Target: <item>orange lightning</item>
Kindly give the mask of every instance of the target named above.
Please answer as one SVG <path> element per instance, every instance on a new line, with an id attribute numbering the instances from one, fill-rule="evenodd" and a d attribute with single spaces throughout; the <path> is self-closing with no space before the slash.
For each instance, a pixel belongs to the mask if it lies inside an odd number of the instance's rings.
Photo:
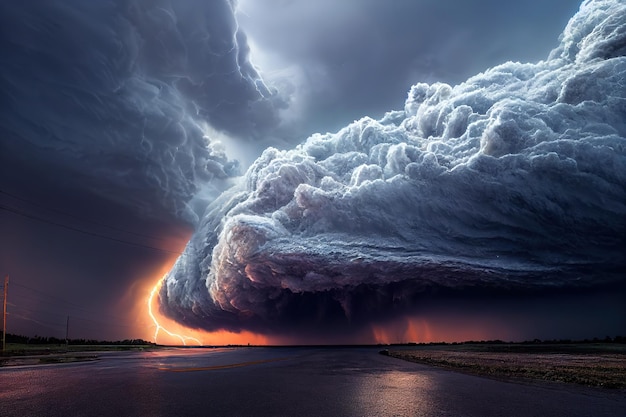
<path id="1" fill-rule="evenodd" d="M 198 339 L 194 337 L 181 335 L 176 333 L 171 332 L 161 325 L 153 313 L 152 308 L 153 299 L 157 291 L 161 286 L 165 277 L 163 277 L 158 281 L 152 289 L 149 296 L 148 301 L 148 311 L 149 315 L 153 322 L 156 327 L 155 329 L 154 338 L 156 344 L 159 332 L 162 331 L 173 337 L 179 338 L 183 344 L 183 345 L 187 345 L 187 341 L 190 340 L 195 342 L 202 347 L 202 342 Z"/>

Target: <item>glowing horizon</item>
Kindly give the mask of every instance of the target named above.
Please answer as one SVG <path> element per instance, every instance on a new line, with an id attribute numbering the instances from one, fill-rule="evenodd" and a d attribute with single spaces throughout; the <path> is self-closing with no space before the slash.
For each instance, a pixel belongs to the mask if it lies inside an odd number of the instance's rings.
<path id="1" fill-rule="evenodd" d="M 245 345 L 249 344 L 258 345 L 264 345 L 268 344 L 269 338 L 263 335 L 245 331 L 239 333 L 229 332 L 224 330 L 213 332 L 209 332 L 197 329 L 187 327 L 161 314 L 158 310 L 153 308 L 154 298 L 160 288 L 165 276 L 164 275 L 151 286 L 147 298 L 143 294 L 141 302 L 143 306 L 144 312 L 150 320 L 148 328 L 150 332 L 153 342 L 158 344 L 187 346 L 190 341 L 202 346 L 223 345 Z M 162 341 L 165 337 L 166 341 Z"/>
<path id="2" fill-rule="evenodd" d="M 158 335 L 161 330 L 170 336 L 179 338 L 183 344 L 183 345 L 187 345 L 186 341 L 191 340 L 195 342 L 202 346 L 202 342 L 198 339 L 192 336 L 186 336 L 171 332 L 166 328 L 160 324 L 158 320 L 155 316 L 152 309 L 152 305 L 154 296 L 157 291 L 161 286 L 165 276 L 157 282 L 151 291 L 148 300 L 147 304 L 148 308 L 148 313 L 155 326 L 154 339 L 154 343 L 158 343 Z"/>
<path id="3" fill-rule="evenodd" d="M 154 308 L 155 296 L 160 289 L 166 275 L 162 275 L 152 286 L 144 303 L 145 313 L 150 319 L 149 329 L 152 341 L 157 344 L 180 346 L 189 346 L 191 342 L 200 346 L 253 345 L 258 346 L 311 344 L 309 345 L 346 344 L 365 345 L 384 344 L 458 342 L 473 340 L 514 340 L 519 338 L 514 331 L 498 320 L 477 316 L 470 318 L 469 322 L 459 322 L 455 317 L 448 314 L 432 314 L 427 317 L 403 316 L 388 321 L 373 323 L 369 326 L 350 334 L 321 337 L 306 332 L 296 335 L 275 335 L 271 336 L 247 331 L 237 333 L 224 330 L 210 332 L 185 326 L 161 314 L 158 309 Z"/>

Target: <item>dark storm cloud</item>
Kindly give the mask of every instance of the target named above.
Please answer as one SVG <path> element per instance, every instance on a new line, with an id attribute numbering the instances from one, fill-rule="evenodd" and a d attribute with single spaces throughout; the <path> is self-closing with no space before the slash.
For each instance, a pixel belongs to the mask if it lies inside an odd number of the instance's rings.
<path id="1" fill-rule="evenodd" d="M 580 4 L 578 0 L 507 2 L 496 0 L 400 0 L 396 1 L 360 0 L 335 1 L 323 0 L 312 2 L 304 0 L 241 0 L 239 20 L 258 48 L 264 77 L 286 91 L 285 84 L 291 84 L 296 94 L 291 96 L 292 112 L 300 112 L 301 118 L 293 129 L 304 130 L 307 134 L 318 129 L 336 129 L 351 121 L 366 115 L 377 118 L 383 115 L 381 111 L 397 108 L 409 86 L 419 81 L 457 83 L 484 69 L 508 60 L 531 61 L 543 59 L 555 43 L 560 32 Z M 284 69 L 273 73 L 271 69 Z"/>
<path id="2" fill-rule="evenodd" d="M 187 203 L 203 184 L 222 190 L 227 179 L 240 174 L 231 143 L 218 143 L 214 131 L 222 131 L 250 142 L 277 123 L 276 106 L 279 100 L 270 93 L 251 64 L 245 34 L 240 31 L 234 16 L 234 3 L 228 0 L 145 1 L 141 0 L 91 1 L 73 0 L 36 0 L 23 2 L 8 1 L 0 3 L 0 48 L 2 52 L 0 78 L 0 143 L 3 160 L 15 164 L 18 170 L 11 175 L 41 175 L 41 171 L 60 182 L 69 182 L 126 205 L 137 206 L 143 210 L 164 211 L 192 219 Z"/>
<path id="3" fill-rule="evenodd" d="M 490 295 L 502 291 L 542 292 L 563 289 L 594 288 L 623 283 L 626 222 L 626 5 L 616 0 L 586 1 L 564 31 L 561 42 L 546 60 L 531 64 L 507 62 L 472 77 L 458 85 L 418 83 L 411 88 L 403 110 L 389 113 L 380 121 L 365 117 L 333 134 L 316 134 L 291 151 L 268 149 L 251 166 L 243 181 L 209 206 L 200 227 L 170 273 L 160 293 L 162 310 L 184 323 L 208 329 L 276 329 L 286 325 L 363 323 L 373 316 L 405 312 L 419 302 L 420 294 L 437 289 Z"/>

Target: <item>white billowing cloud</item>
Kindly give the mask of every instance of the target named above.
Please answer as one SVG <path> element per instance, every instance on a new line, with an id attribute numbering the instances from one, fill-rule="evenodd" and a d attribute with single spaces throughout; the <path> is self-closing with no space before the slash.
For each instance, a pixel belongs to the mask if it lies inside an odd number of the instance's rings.
<path id="1" fill-rule="evenodd" d="M 545 61 L 529 64 L 509 62 L 490 69 L 454 87 L 442 83 L 413 85 L 402 111 L 389 112 L 382 120 L 362 119 L 333 134 L 316 134 L 291 151 L 268 149 L 252 164 L 241 183 L 209 206 L 200 228 L 166 279 L 160 298 L 163 311 L 189 324 L 210 329 L 270 328 L 303 319 L 315 322 L 344 316 L 356 321 L 380 311 L 407 307 L 425 290 L 436 288 L 485 290 L 540 289 L 600 285 L 623 279 L 626 211 L 626 5 L 616 0 L 587 0 L 565 29 L 561 43 Z"/>

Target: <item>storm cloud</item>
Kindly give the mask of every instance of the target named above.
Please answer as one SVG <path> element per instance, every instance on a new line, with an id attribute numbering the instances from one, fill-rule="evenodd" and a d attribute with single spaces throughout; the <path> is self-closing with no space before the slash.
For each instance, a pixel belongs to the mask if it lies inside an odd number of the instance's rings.
<path id="1" fill-rule="evenodd" d="M 290 106 L 284 111 L 285 141 L 291 147 L 315 132 L 336 131 L 351 121 L 367 116 L 378 119 L 389 109 L 398 108 L 410 86 L 418 82 L 444 82 L 454 85 L 491 66 L 510 60 L 533 62 L 544 58 L 554 45 L 564 26 L 580 5 L 579 0 L 553 0 L 549 2 L 504 2 L 497 0 L 396 0 L 392 2 L 376 0 L 320 0 L 313 2 L 305 0 L 241 0 L 237 16 L 241 26 L 250 37 L 253 57 L 265 80 L 287 93 Z M 300 139 L 295 144 L 292 139 L 299 135 Z"/>
<path id="2" fill-rule="evenodd" d="M 37 0 L 25 2 L 1 2 L 0 7 L 0 47 L 2 51 L 0 83 L 0 150 L 15 168 L 14 176 L 30 175 L 29 168 L 42 170 L 62 180 L 143 212 L 166 212 L 193 221 L 194 215 L 187 202 L 204 187 L 217 193 L 229 186 L 228 179 L 242 174 L 235 154 L 228 152 L 237 138 L 244 143 L 254 142 L 263 132 L 276 124 L 281 100 L 266 87 L 250 60 L 246 36 L 239 28 L 234 16 L 235 2 L 228 0 L 148 1 L 136 0 L 92 1 L 70 0 Z"/>
<path id="3" fill-rule="evenodd" d="M 379 314 L 401 314 L 419 302 L 420 295 L 435 289 L 483 291 L 543 291 L 568 288 L 592 288 L 623 281 L 626 213 L 626 7 L 620 0 L 587 0 L 565 28 L 559 44 L 546 59 L 536 63 L 508 62 L 484 71 L 455 86 L 442 83 L 418 83 L 411 88 L 403 110 L 388 112 L 380 121 L 365 117 L 334 133 L 314 135 L 292 150 L 267 149 L 250 167 L 238 185 L 223 194 L 209 206 L 195 235 L 165 280 L 160 295 L 161 311 L 185 324 L 210 330 L 218 329 L 275 331 L 288 325 L 358 325 Z"/>

